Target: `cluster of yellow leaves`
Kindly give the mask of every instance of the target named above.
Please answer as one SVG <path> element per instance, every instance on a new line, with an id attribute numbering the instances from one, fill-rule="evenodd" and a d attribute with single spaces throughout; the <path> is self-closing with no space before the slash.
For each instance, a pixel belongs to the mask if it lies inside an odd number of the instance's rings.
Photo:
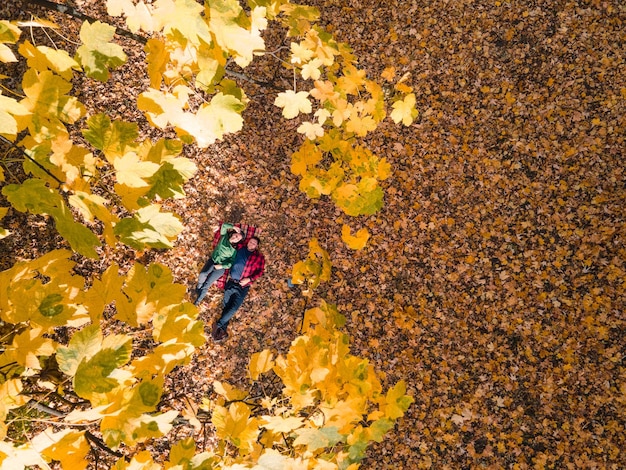
<path id="1" fill-rule="evenodd" d="M 310 114 L 314 108 L 310 98 L 316 100 L 314 120 L 302 122 L 296 131 L 307 136 L 300 149 L 292 154 L 292 172 L 301 176 L 300 189 L 312 198 L 329 195 L 340 208 L 350 215 L 372 214 L 382 207 L 383 194 L 377 182 L 387 177 L 388 169 L 385 159 L 379 159 L 367 148 L 350 142 L 355 138 L 363 138 L 376 129 L 386 115 L 384 90 L 377 82 L 366 78 L 365 70 L 357 68 L 355 59 L 347 45 L 336 42 L 331 35 L 316 27 L 312 27 L 304 32 L 300 41 L 291 43 L 290 64 L 299 69 L 303 80 L 313 80 L 314 87 L 308 91 L 289 90 L 278 95 L 274 103 L 283 109 L 283 116 L 288 119 L 296 117 L 301 113 Z M 398 93 L 391 116 L 394 122 L 410 126 L 417 115 L 415 94 L 400 79 L 395 88 Z M 387 69 L 382 76 L 388 80 L 393 80 L 393 74 Z M 368 167 L 361 165 L 365 160 L 369 163 Z"/>
<path id="2" fill-rule="evenodd" d="M 154 5 L 130 0 L 107 0 L 108 13 L 115 16 L 124 16 L 131 32 L 141 30 L 153 34 L 146 46 L 148 71 L 150 78 L 150 89 L 140 95 L 138 105 L 154 126 L 164 129 L 171 125 L 182 138 L 195 142 L 199 147 L 207 147 L 226 134 L 240 131 L 243 123 L 241 116 L 247 102 L 246 94 L 234 82 L 223 78 L 227 59 L 232 58 L 241 67 L 245 67 L 252 61 L 254 54 L 264 54 L 265 46 L 260 32 L 267 27 L 267 17 L 273 14 L 266 6 L 257 5 L 247 14 L 236 0 L 219 0 L 208 2 L 204 8 L 198 2 L 163 0 Z M 197 107 L 191 104 L 199 96 L 202 101 Z"/>
<path id="3" fill-rule="evenodd" d="M 348 337 L 339 330 L 345 320 L 333 306 L 322 302 L 321 306 L 306 311 L 303 334 L 294 340 L 288 354 L 274 358 L 269 349 L 256 353 L 250 358 L 249 371 L 252 380 L 263 382 L 263 377 L 271 371 L 279 377 L 283 385 L 282 398 L 266 396 L 252 400 L 248 391 L 236 389 L 225 383 L 215 382 L 213 387 L 219 396 L 216 402 L 205 401 L 204 408 L 212 412 L 212 421 L 220 438 L 231 443 L 238 451 L 236 455 L 224 458 L 225 468 L 246 468 L 271 462 L 271 468 L 297 468 L 356 469 L 371 441 L 380 442 L 386 433 L 405 412 L 413 400 L 407 394 L 404 382 L 400 381 L 385 394 L 375 371 L 368 361 L 351 355 Z"/>
<path id="4" fill-rule="evenodd" d="M 319 286 L 321 282 L 330 280 L 332 265 L 328 252 L 321 247 L 317 239 L 312 239 L 309 243 L 309 253 L 306 260 L 297 262 L 292 269 L 291 282 L 295 285 L 305 284 L 305 288 L 302 290 L 302 294 L 310 298 L 313 294 L 315 289 Z"/>
<path id="5" fill-rule="evenodd" d="M 184 196 L 182 185 L 195 173 L 195 166 L 191 161 L 177 156 L 182 150 L 180 143 L 164 139 L 153 145 L 150 141 L 136 142 L 138 136 L 137 125 L 117 121 L 112 123 L 104 114 L 89 117 L 84 135 L 114 169 L 117 182 L 115 189 L 123 204 L 133 215 L 120 220 L 111 208 L 112 203 L 94 192 L 92 186 L 99 184 L 104 162 L 88 148 L 74 143 L 65 125 L 75 123 L 85 115 L 85 108 L 71 93 L 72 72 L 83 67 L 87 72 L 105 81 L 109 67 L 119 65 L 126 59 L 118 46 L 110 43 L 114 30 L 109 25 L 84 24 L 80 34 L 85 43 L 77 51 L 77 62 L 64 51 L 34 45 L 26 40 L 19 45 L 18 51 L 26 60 L 28 68 L 23 77 L 22 86 L 25 97 L 21 100 L 0 96 L 0 134 L 13 141 L 19 132 L 26 131 L 28 135 L 19 142 L 31 158 L 24 161 L 24 170 L 35 177 L 20 184 L 6 185 L 2 191 L 12 205 L 20 211 L 47 214 L 55 219 L 58 231 L 66 238 L 74 249 L 83 255 L 96 258 L 100 242 L 93 232 L 75 221 L 65 199 L 55 191 L 60 189 L 67 193 L 70 206 L 79 211 L 86 222 L 94 223 L 96 218 L 104 226 L 103 235 L 106 243 L 113 246 L 120 240 L 138 249 L 148 246 L 169 247 L 183 227 L 175 215 L 161 212 L 159 204 L 150 204 L 152 199 Z M 3 21 L 0 37 L 3 42 L 17 42 L 20 31 L 15 24 Z M 0 183 L 5 178 L 0 173 Z M 16 59 L 13 55 L 5 60 Z"/>
<path id="6" fill-rule="evenodd" d="M 68 251 L 54 251 L 34 261 L 18 263 L 11 270 L 0 272 L 0 319 L 14 328 L 0 358 L 0 365 L 8 378 L 0 388 L 0 430 L 6 437 L 8 413 L 38 399 L 24 390 L 22 384 L 54 356 L 60 373 L 68 379 L 63 381 L 38 379 L 38 386 L 60 393 L 71 384 L 73 393 L 89 402 L 89 407 L 66 412 L 59 424 L 98 426 L 104 442 L 108 447 L 132 446 L 168 434 L 178 411 L 156 411 L 163 390 L 164 378 L 175 367 L 187 363 L 197 348 L 204 342 L 203 323 L 196 319 L 197 309 L 184 301 L 185 287 L 173 283 L 171 271 L 156 263 L 146 268 L 136 263 L 125 276 L 118 275 L 119 267 L 114 264 L 86 290 L 83 277 L 70 274 L 74 265 Z M 251 468 L 255 465 L 290 465 L 294 468 L 357 468 L 370 441 L 380 442 L 413 401 L 402 381 L 384 393 L 374 368 L 368 361 L 351 355 L 348 337 L 339 330 L 345 321 L 335 307 L 322 302 L 321 306 L 307 311 L 303 325 L 304 334 L 296 339 L 287 355 L 275 357 L 267 350 L 252 355 L 249 367 L 250 377 L 257 382 L 272 370 L 284 384 L 280 396 L 257 397 L 258 405 L 251 405 L 249 393 L 218 382 L 213 385 L 220 398 L 215 402 L 207 402 L 218 437 L 222 441 L 214 451 L 198 453 L 193 441 L 184 440 L 171 447 L 170 463 L 193 460 L 198 465 L 221 464 L 222 468 Z M 90 447 L 85 432 L 68 428 L 58 433 L 49 428 L 35 435 L 28 443 L 16 446 L 3 441 L 0 448 L 0 465 L 18 468 L 58 461 L 63 468 L 86 468 Z M 115 303 L 115 318 L 125 324 L 151 331 L 155 346 L 142 356 L 133 357 L 132 336 L 125 334 L 105 334 L 101 328 L 104 308 Z M 57 344 L 46 336 L 59 326 L 83 327 L 73 334 L 67 345 Z M 117 463 L 119 468 L 159 468 L 148 451 L 134 455 L 135 466 L 127 467 L 124 458 Z M 238 449 L 236 455 L 225 451 L 226 442 Z M 299 457 L 289 457 L 288 448 L 293 449 Z"/>
<path id="7" fill-rule="evenodd" d="M 131 445 L 166 434 L 178 413 L 174 411 L 155 413 L 163 388 L 164 377 L 175 367 L 187 363 L 197 347 L 204 343 L 203 323 L 198 321 L 196 307 L 182 301 L 186 288 L 174 283 L 171 272 L 162 265 L 154 264 L 146 268 L 137 263 L 125 276 L 118 275 L 119 267 L 114 264 L 86 290 L 82 276 L 71 274 L 74 265 L 69 251 L 54 251 L 34 261 L 17 263 L 9 270 L 0 272 L 0 314 L 5 330 L 9 327 L 0 361 L 5 377 L 0 392 L 1 438 L 7 437 L 7 412 L 37 399 L 24 390 L 23 381 L 39 372 L 54 357 L 60 371 L 67 379 L 53 381 L 39 378 L 37 386 L 62 393 L 70 380 L 74 394 L 88 401 L 90 408 L 73 410 L 62 419 L 67 423 L 98 424 L 104 440 L 113 449 L 123 443 Z M 68 430 L 52 435 L 49 430 L 35 436 L 29 444 L 13 447 L 4 441 L 1 451 L 0 462 L 5 466 L 14 463 L 16 468 L 22 468 L 34 459 L 39 464 L 45 460 L 59 460 L 67 468 L 86 468 L 84 459 L 90 448 L 83 432 L 72 432 Z M 151 331 L 156 346 L 142 357 L 131 358 L 133 336 L 122 334 L 104 335 L 101 329 L 104 309 L 114 303 L 116 308 L 115 318 L 126 324 Z M 58 326 L 78 328 L 67 345 L 58 344 L 49 337 Z M 78 460 L 82 461 L 78 467 L 71 466 Z"/>

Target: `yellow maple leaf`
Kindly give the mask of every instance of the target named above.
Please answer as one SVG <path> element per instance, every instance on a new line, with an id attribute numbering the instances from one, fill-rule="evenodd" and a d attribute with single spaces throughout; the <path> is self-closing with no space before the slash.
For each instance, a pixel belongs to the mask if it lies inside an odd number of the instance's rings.
<path id="1" fill-rule="evenodd" d="M 145 47 L 148 72 L 150 79 L 150 87 L 156 90 L 160 89 L 162 78 L 167 66 L 169 55 L 162 40 L 157 38 L 150 38 Z"/>
<path id="2" fill-rule="evenodd" d="M 317 80 L 321 77 L 321 72 L 319 68 L 322 66 L 322 62 L 319 58 L 315 58 L 302 66 L 301 75 L 303 79 L 310 79 Z"/>
<path id="3" fill-rule="evenodd" d="M 295 42 L 291 42 L 290 48 L 292 55 L 290 62 L 293 64 L 303 64 L 309 61 L 314 56 L 314 52 L 301 44 Z"/>
<path id="4" fill-rule="evenodd" d="M 284 109 L 282 113 L 285 118 L 290 119 L 296 117 L 300 112 L 309 114 L 312 110 L 312 105 L 308 98 L 309 93 L 304 91 L 298 92 L 297 93 L 292 90 L 286 90 L 288 91 L 279 93 L 273 104 Z"/>
<path id="5" fill-rule="evenodd" d="M 5 348 L 5 353 L 10 359 L 27 368 L 40 370 L 41 367 L 38 356 L 51 356 L 55 351 L 55 344 L 51 339 L 43 337 L 44 332 L 42 328 L 32 328 L 27 330 L 20 334 L 15 336 L 11 345 Z"/>
<path id="6" fill-rule="evenodd" d="M 334 102 L 335 108 L 332 113 L 333 121 L 334 125 L 338 128 L 344 121 L 350 117 L 353 112 L 353 105 L 346 100 L 342 98 Z"/>
<path id="7" fill-rule="evenodd" d="M 198 146 L 204 148 L 212 144 L 226 133 L 239 131 L 243 124 L 243 119 L 240 114 L 246 106 L 240 99 L 233 95 L 220 92 L 213 96 L 209 104 L 203 103 L 196 113 L 185 111 L 188 106 L 188 97 L 191 91 L 188 87 L 181 85 L 174 88 L 173 93 L 164 93 L 158 90 L 152 89 L 139 95 L 138 108 L 145 112 L 150 122 L 162 129 L 167 127 L 168 123 L 174 126 L 179 134 L 183 136 L 190 135 L 195 139 Z"/>
<path id="8" fill-rule="evenodd" d="M 395 102 L 392 106 L 394 109 L 391 113 L 392 120 L 396 123 L 402 122 L 406 126 L 410 126 L 417 115 L 417 110 L 415 109 L 416 99 L 414 92 L 405 96 L 404 100 L 400 100 Z"/>
<path id="9" fill-rule="evenodd" d="M 365 102 L 364 111 L 365 112 L 371 115 L 376 122 L 382 121 L 386 116 L 384 91 L 380 85 L 370 80 L 367 80 L 365 87 L 367 91 L 371 94 L 371 98 Z"/>
<path id="10" fill-rule="evenodd" d="M 351 64 L 343 68 L 344 75 L 340 77 L 337 81 L 338 86 L 347 94 L 357 94 L 359 90 L 365 83 L 365 76 L 366 74 L 364 70 L 357 69 L 356 67 Z"/>
<path id="11" fill-rule="evenodd" d="M 351 230 L 349 226 L 343 223 L 342 230 L 342 239 L 350 249 L 357 250 L 364 248 L 370 236 L 370 235 L 367 229 L 363 228 L 357 231 L 355 235 L 351 235 Z"/>
<path id="12" fill-rule="evenodd" d="M 254 442 L 260 431 L 258 427 L 258 419 L 250 417 L 250 408 L 245 404 L 241 402 L 234 402 L 227 408 L 218 405 L 214 408 L 212 416 L 212 421 L 216 429 L 218 437 L 229 440 L 233 444 L 240 449 L 246 451 L 251 450 Z"/>
<path id="13" fill-rule="evenodd" d="M 318 123 L 322 126 L 331 115 L 331 113 L 327 110 L 323 108 L 317 110 L 314 114 L 314 116 L 318 119 Z"/>
<path id="14" fill-rule="evenodd" d="M 231 52 L 237 65 L 244 68 L 252 61 L 254 53 L 260 53 L 265 50 L 265 44 L 260 32 L 265 26 L 264 20 L 265 7 L 255 7 L 252 12 L 252 25 L 250 20 L 244 13 L 238 0 L 222 0 L 218 2 L 209 2 L 210 8 L 210 27 L 217 43 L 223 48 Z"/>
<path id="15" fill-rule="evenodd" d="M 318 31 L 314 29 L 307 30 L 307 32 L 305 40 L 301 42 L 302 46 L 314 51 L 314 55 L 320 59 L 325 66 L 331 66 L 334 62 L 334 57 L 338 52 L 334 45 L 327 40 L 320 38 Z"/>
<path id="16" fill-rule="evenodd" d="M 115 246 L 117 241 L 112 227 L 118 222 L 118 217 L 110 212 L 107 207 L 108 201 L 98 195 L 90 194 L 80 190 L 76 190 L 68 199 L 69 204 L 80 212 L 84 219 L 90 222 L 94 222 L 94 217 L 98 218 L 103 224 L 103 234 L 105 239 L 110 246 Z"/>
<path id="17" fill-rule="evenodd" d="M 9 97 L 3 96 L 0 90 L 0 135 L 4 136 L 12 141 L 16 138 L 18 132 L 27 126 L 26 118 L 30 113 L 24 105 Z"/>
<path id="18" fill-rule="evenodd" d="M 378 179 L 383 180 L 389 177 L 391 173 L 391 165 L 387 162 L 386 158 L 382 158 L 378 163 L 377 168 L 377 173 L 376 175 Z"/>
<path id="19" fill-rule="evenodd" d="M 190 132 L 196 139 L 199 146 L 203 148 L 214 143 L 216 139 L 221 139 L 225 133 L 231 133 L 238 132 L 243 126 L 243 119 L 240 114 L 245 107 L 244 103 L 234 95 L 221 92 L 213 96 L 209 104 L 203 104 L 195 117 L 194 127 L 195 132 Z"/>
<path id="20" fill-rule="evenodd" d="M 72 70 L 79 70 L 80 66 L 65 50 L 58 50 L 44 46 L 33 46 L 28 40 L 20 45 L 19 50 L 20 54 L 27 59 L 27 63 L 29 67 L 34 68 L 41 71 L 49 69 L 57 73 L 67 80 L 71 80 L 72 76 Z"/>
<path id="21" fill-rule="evenodd" d="M 320 404 L 319 408 L 324 415 L 326 426 L 337 426 L 339 433 L 346 433 L 352 424 L 361 420 L 365 411 L 364 406 L 364 400 L 360 397 L 349 396 L 347 399 L 329 403 L 328 401 Z"/>
<path id="22" fill-rule="evenodd" d="M 123 13 L 126 17 L 126 23 L 130 32 L 136 32 L 141 30 L 148 32 L 154 31 L 157 22 L 155 17 L 144 2 L 140 1 L 134 4 L 132 0 L 107 0 L 106 4 L 109 15 L 114 16 L 121 16 Z"/>
<path id="23" fill-rule="evenodd" d="M 315 88 L 310 91 L 310 95 L 321 102 L 328 101 L 332 103 L 340 96 L 338 92 L 335 91 L 333 83 L 327 80 L 323 81 L 315 80 Z"/>
<path id="24" fill-rule="evenodd" d="M 395 419 L 400 418 L 414 400 L 412 396 L 406 395 L 406 383 L 402 380 L 401 380 L 388 390 L 386 395 L 381 400 L 384 404 L 383 406 L 385 413 L 388 418 Z"/>
<path id="25" fill-rule="evenodd" d="M 324 130 L 322 126 L 318 123 L 304 122 L 297 128 L 297 132 L 306 135 L 307 139 L 313 140 L 324 135 Z"/>
<path id="26" fill-rule="evenodd" d="M 401 82 L 399 82 L 393 87 L 397 90 L 402 93 L 411 93 L 413 90 L 413 88 Z"/>
<path id="27" fill-rule="evenodd" d="M 118 183 L 134 188 L 149 186 L 145 179 L 151 177 L 159 168 L 161 166 L 153 162 L 145 161 L 141 161 L 138 155 L 134 152 L 128 152 L 123 156 L 116 159 L 113 164 L 117 172 L 117 177 Z"/>
<path id="28" fill-rule="evenodd" d="M 288 417 L 276 416 L 262 416 L 261 419 L 262 421 L 261 426 L 272 431 L 276 433 L 289 433 L 303 426 L 304 418 L 297 417 L 293 416 Z"/>
<path id="29" fill-rule="evenodd" d="M 293 174 L 305 176 L 308 166 L 312 166 L 318 163 L 322 158 L 322 153 L 318 146 L 312 144 L 309 140 L 305 140 L 300 149 L 292 154 L 291 170 Z"/>
<path id="30" fill-rule="evenodd" d="M 77 470 L 81 470 L 86 468 L 88 464 L 87 455 L 92 450 L 82 431 L 76 431 L 68 429 L 55 433 L 51 427 L 44 431 L 33 438 L 32 443 L 34 449 L 50 459 L 59 461 L 63 468 L 71 468 Z"/>
<path id="31" fill-rule="evenodd" d="M 355 133 L 357 136 L 362 137 L 366 136 L 368 132 L 375 130 L 377 126 L 373 118 L 369 115 L 361 116 L 353 114 L 347 122 L 346 127 L 346 131 Z"/>
<path id="32" fill-rule="evenodd" d="M 52 127 L 51 119 L 59 119 L 68 123 L 73 123 L 82 117 L 85 113 L 85 108 L 77 99 L 66 94 L 72 89 L 72 84 L 50 71 L 37 72 L 33 69 L 28 69 L 23 78 L 22 84 L 25 97 L 20 103 L 39 118 L 33 126 L 37 132 L 51 132 L 48 126 Z"/>
<path id="33" fill-rule="evenodd" d="M 160 0 L 156 3 L 157 7 L 153 13 L 153 26 L 154 30 L 159 30 L 163 29 L 163 34 L 175 36 L 177 34 L 181 34 L 188 40 L 195 44 L 200 44 L 201 40 L 210 45 L 212 39 L 211 32 L 204 18 L 201 14 L 203 6 L 193 0 Z"/>
<path id="34" fill-rule="evenodd" d="M 0 62 L 17 62 L 17 59 L 13 52 L 4 43 L 16 43 L 21 33 L 20 28 L 14 24 L 6 20 L 0 20 Z"/>
<path id="35" fill-rule="evenodd" d="M 182 85 L 178 85 L 173 89 L 173 93 L 163 92 L 156 89 L 151 89 L 139 95 L 137 102 L 139 109 L 145 112 L 148 119 L 153 125 L 162 129 L 166 128 L 169 123 L 176 123 L 183 115 L 183 108 L 187 107 L 188 98 L 192 91 L 189 87 Z"/>
<path id="36" fill-rule="evenodd" d="M 387 81 L 392 81 L 395 77 L 396 71 L 395 67 L 391 66 L 386 68 L 385 68 L 381 74 L 381 77 Z"/>
<path id="37" fill-rule="evenodd" d="M 260 352 L 255 353 L 250 357 L 249 366 L 249 370 L 252 380 L 257 380 L 260 374 L 264 373 L 270 370 L 274 367 L 274 362 L 272 359 L 272 353 L 267 349 Z"/>

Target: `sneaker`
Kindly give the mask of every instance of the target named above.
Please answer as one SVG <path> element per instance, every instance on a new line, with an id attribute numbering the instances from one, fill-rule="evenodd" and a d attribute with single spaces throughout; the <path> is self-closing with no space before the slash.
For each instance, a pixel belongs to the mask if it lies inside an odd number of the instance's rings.
<path id="1" fill-rule="evenodd" d="M 212 333 L 212 337 L 215 342 L 219 342 L 227 338 L 228 336 L 227 330 L 220 327 L 218 327 L 215 323 Z"/>

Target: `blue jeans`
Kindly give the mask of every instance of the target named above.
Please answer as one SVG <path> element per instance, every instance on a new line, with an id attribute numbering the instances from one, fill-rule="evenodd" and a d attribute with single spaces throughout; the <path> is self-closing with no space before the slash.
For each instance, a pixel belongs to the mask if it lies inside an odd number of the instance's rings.
<path id="1" fill-rule="evenodd" d="M 215 269 L 215 265 L 213 260 L 210 258 L 205 264 L 200 273 L 196 289 L 197 298 L 193 304 L 197 305 L 202 301 L 211 285 L 217 281 L 224 273 L 226 269 Z"/>
<path id="2" fill-rule="evenodd" d="M 225 287 L 224 294 L 222 314 L 216 325 L 221 329 L 226 330 L 230 320 L 243 303 L 246 297 L 250 287 L 250 285 L 243 287 L 237 282 L 231 279 L 227 283 Z"/>

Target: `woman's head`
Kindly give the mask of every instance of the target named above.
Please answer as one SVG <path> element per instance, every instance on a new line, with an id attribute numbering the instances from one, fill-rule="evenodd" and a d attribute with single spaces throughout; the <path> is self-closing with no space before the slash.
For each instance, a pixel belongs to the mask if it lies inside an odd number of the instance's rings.
<path id="1" fill-rule="evenodd" d="M 240 242 L 243 238 L 243 236 L 241 233 L 234 230 L 229 230 L 228 233 L 228 238 L 231 244 L 235 244 Z"/>

